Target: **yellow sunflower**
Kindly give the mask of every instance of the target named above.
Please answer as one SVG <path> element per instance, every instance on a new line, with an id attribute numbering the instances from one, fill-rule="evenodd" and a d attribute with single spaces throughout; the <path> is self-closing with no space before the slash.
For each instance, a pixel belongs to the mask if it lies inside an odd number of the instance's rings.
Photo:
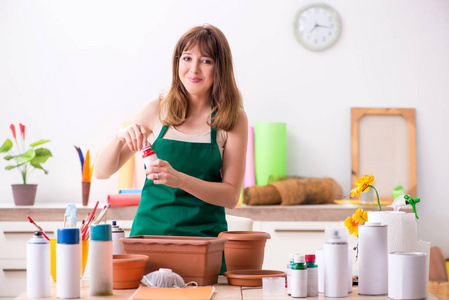
<path id="1" fill-rule="evenodd" d="M 358 208 L 355 213 L 352 217 L 352 219 L 360 225 L 365 223 L 368 219 L 368 212 L 363 210 L 364 209 Z"/>
<path id="2" fill-rule="evenodd" d="M 358 237 L 358 223 L 351 217 L 347 217 L 345 221 L 344 220 L 344 224 L 348 229 L 350 235 L 353 234 L 354 234 L 354 236 Z"/>

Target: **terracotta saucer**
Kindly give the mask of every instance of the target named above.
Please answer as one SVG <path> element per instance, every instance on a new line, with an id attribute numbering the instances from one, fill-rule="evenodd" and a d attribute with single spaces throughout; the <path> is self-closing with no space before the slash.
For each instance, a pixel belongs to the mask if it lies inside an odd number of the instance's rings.
<path id="1" fill-rule="evenodd" d="M 236 270 L 232 271 L 228 271 L 223 274 L 228 279 L 228 284 L 232 285 L 243 286 L 262 286 L 262 278 L 267 277 L 286 277 L 286 273 L 282 271 L 270 270 Z"/>

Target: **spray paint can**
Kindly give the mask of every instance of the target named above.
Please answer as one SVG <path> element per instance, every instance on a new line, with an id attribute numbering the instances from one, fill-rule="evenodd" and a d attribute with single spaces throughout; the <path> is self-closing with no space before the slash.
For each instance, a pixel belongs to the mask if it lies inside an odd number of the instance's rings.
<path id="1" fill-rule="evenodd" d="M 110 224 L 98 224 L 90 226 L 91 234 L 89 246 L 89 261 L 90 277 L 89 296 L 105 296 L 113 294 L 112 289 L 113 280 L 112 276 L 113 272 L 112 237 Z"/>
<path id="2" fill-rule="evenodd" d="M 292 267 L 291 284 L 292 282 L 291 289 L 291 297 L 296 298 L 303 298 L 307 297 L 307 267 L 305 263 L 305 259 L 303 255 L 296 254 L 294 257 L 294 263 Z"/>
<path id="3" fill-rule="evenodd" d="M 324 291 L 325 297 L 348 297 L 348 244 L 347 242 L 348 238 L 347 228 L 343 227 L 338 228 L 326 228 L 325 231 L 324 257 L 325 261 L 325 270 Z"/>
<path id="4" fill-rule="evenodd" d="M 27 294 L 28 298 L 43 298 L 50 297 L 50 247 L 50 243 L 45 239 L 40 231 L 36 231 L 33 238 L 28 241 L 27 246 Z"/>
<path id="5" fill-rule="evenodd" d="M 80 239 L 80 233 L 78 228 L 64 228 L 57 230 L 56 261 L 56 270 L 57 298 L 80 298 L 81 253 L 81 249 L 79 241 Z"/>
<path id="6" fill-rule="evenodd" d="M 318 267 L 318 292 L 320 293 L 324 293 L 324 279 L 325 275 L 324 253 L 324 249 L 322 248 L 316 250 L 316 263 Z"/>
<path id="7" fill-rule="evenodd" d="M 112 233 L 112 249 L 113 255 L 121 254 L 125 254 L 125 253 L 122 242 L 120 240 L 121 238 L 125 238 L 125 233 L 123 229 L 118 226 L 116 221 L 112 221 L 112 229 L 111 227 Z"/>

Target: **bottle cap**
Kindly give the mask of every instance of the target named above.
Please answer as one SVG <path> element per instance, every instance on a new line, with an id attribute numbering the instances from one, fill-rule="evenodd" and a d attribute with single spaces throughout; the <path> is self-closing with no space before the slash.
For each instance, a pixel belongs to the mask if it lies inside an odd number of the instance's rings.
<path id="1" fill-rule="evenodd" d="M 34 236 L 30 239 L 28 243 L 31 244 L 45 244 L 49 243 L 43 236 L 42 232 L 38 231 L 37 230 L 34 234 Z"/>
<path id="2" fill-rule="evenodd" d="M 295 253 L 290 253 L 289 256 L 289 261 L 293 261 L 294 259 Z"/>
<path id="3" fill-rule="evenodd" d="M 294 263 L 305 263 L 305 257 L 303 255 L 295 254 L 294 259 Z"/>
<path id="4" fill-rule="evenodd" d="M 142 152 L 143 152 L 142 157 L 143 158 L 150 156 L 156 153 L 154 152 L 156 151 L 152 150 L 151 146 L 149 146 L 144 148 L 143 147 Z"/>
<path id="5" fill-rule="evenodd" d="M 310 255 L 305 255 L 305 261 L 308 262 L 315 262 L 315 254 L 308 254 Z"/>
<path id="6" fill-rule="evenodd" d="M 337 228 L 331 227 L 333 228 L 329 227 L 325 229 L 325 243 L 332 244 L 347 244 L 348 236 L 348 232 L 346 227 L 335 227 Z"/>
<path id="7" fill-rule="evenodd" d="M 367 221 L 362 225 L 369 227 L 378 227 L 385 226 L 387 225 L 382 225 L 382 223 L 380 222 Z"/>
<path id="8" fill-rule="evenodd" d="M 70 214 L 67 219 L 67 226 L 70 227 L 76 227 L 77 223 L 76 210 L 76 208 L 70 211 Z"/>
<path id="9" fill-rule="evenodd" d="M 110 224 L 97 224 L 95 225 L 91 225 L 90 227 L 91 233 L 91 237 L 89 238 L 93 241 L 112 241 L 111 226 Z"/>
<path id="10" fill-rule="evenodd" d="M 61 229 L 57 229 L 57 243 L 60 244 L 79 244 L 80 235 L 79 228 L 65 228 Z"/>

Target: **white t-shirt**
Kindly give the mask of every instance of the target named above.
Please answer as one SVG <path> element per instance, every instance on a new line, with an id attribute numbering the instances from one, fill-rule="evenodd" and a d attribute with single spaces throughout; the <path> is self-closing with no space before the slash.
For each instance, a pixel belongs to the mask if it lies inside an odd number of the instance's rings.
<path id="1" fill-rule="evenodd" d="M 187 134 L 179 131 L 175 128 L 173 126 L 169 126 L 163 138 L 166 139 L 196 143 L 210 143 L 210 129 L 206 132 L 199 134 Z M 223 156 L 224 147 L 226 143 L 227 137 L 227 133 L 223 130 L 218 130 L 216 136 L 217 140 L 217 144 L 219 148 L 221 156 Z M 153 144 L 157 137 L 158 137 L 163 126 L 161 120 L 160 122 L 159 117 L 153 129 L 153 133 L 149 137 L 148 139 L 151 144 Z"/>

